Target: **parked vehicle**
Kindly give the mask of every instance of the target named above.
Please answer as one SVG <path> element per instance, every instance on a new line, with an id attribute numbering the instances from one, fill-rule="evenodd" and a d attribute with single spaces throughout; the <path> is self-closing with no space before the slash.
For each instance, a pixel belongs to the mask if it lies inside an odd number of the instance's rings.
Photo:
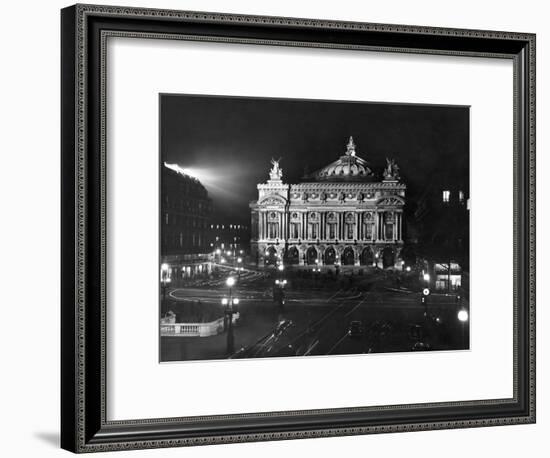
<path id="1" fill-rule="evenodd" d="M 348 329 L 348 335 L 351 337 L 359 337 L 363 335 L 364 333 L 364 329 L 361 321 L 355 320 L 350 322 Z"/>

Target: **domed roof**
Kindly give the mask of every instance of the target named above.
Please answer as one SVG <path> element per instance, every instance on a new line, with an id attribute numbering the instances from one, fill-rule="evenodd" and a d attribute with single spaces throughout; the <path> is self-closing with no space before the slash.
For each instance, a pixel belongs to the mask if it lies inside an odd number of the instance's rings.
<path id="1" fill-rule="evenodd" d="M 372 171 L 365 160 L 356 155 L 355 144 L 352 137 L 350 137 L 347 146 L 346 152 L 337 160 L 305 177 L 305 178 L 314 179 L 317 181 L 368 181 L 373 175 Z"/>

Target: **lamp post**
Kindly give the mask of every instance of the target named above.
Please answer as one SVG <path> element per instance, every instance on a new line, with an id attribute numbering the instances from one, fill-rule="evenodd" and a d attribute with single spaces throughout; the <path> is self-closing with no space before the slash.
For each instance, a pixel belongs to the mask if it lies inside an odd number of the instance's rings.
<path id="1" fill-rule="evenodd" d="M 240 281 L 240 273 L 242 269 L 241 265 L 242 263 L 242 258 L 240 257 L 238 257 L 236 261 L 237 261 L 238 281 L 239 279 Z"/>
<path id="2" fill-rule="evenodd" d="M 284 304 L 284 291 L 283 289 L 287 282 L 287 280 L 283 278 L 284 266 L 282 262 L 278 265 L 277 269 L 279 273 L 278 277 L 275 281 L 274 296 L 274 300 L 278 302 L 279 306 L 282 308 Z"/>
<path id="3" fill-rule="evenodd" d="M 169 275 L 169 268 L 168 264 L 164 263 L 161 266 L 161 276 L 162 298 L 162 305 L 163 313 L 167 312 L 166 311 L 166 291 L 171 281 L 171 279 Z"/>
<path id="4" fill-rule="evenodd" d="M 465 333 L 466 323 L 468 322 L 469 318 L 469 314 L 467 310 L 464 306 L 461 306 L 458 311 L 457 313 L 457 317 L 459 321 L 461 324 L 462 344 L 462 348 L 466 350 Z"/>
<path id="5" fill-rule="evenodd" d="M 223 298 L 221 304 L 225 306 L 224 315 L 224 327 L 227 331 L 227 354 L 228 356 L 234 353 L 234 339 L 232 323 L 232 318 L 234 313 L 233 305 L 238 305 L 239 299 L 233 297 L 232 293 L 232 289 L 235 284 L 235 277 L 227 277 L 226 284 L 229 288 L 229 293 L 228 298 Z"/>
<path id="6" fill-rule="evenodd" d="M 424 307 L 424 316 L 426 320 L 428 317 L 428 297 L 430 294 L 430 289 L 426 287 L 422 291 L 421 302 Z"/>

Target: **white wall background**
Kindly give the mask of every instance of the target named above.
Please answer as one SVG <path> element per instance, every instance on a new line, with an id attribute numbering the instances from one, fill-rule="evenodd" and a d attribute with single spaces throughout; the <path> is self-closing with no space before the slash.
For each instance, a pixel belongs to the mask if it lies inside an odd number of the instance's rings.
<path id="1" fill-rule="evenodd" d="M 1 351 L 0 406 L 1 430 L 0 448 L 3 456 L 57 456 L 66 453 L 59 449 L 59 187 L 59 9 L 68 4 L 61 1 L 31 1 L 2 5 L 3 24 L 0 29 L 2 48 L 1 97 L 0 197 L 3 216 L 0 223 L 0 345 Z M 380 2 L 271 0 L 262 2 L 250 0 L 170 0 L 156 1 L 131 0 L 115 3 L 140 6 L 333 19 L 537 32 L 538 74 L 538 292 L 538 423 L 534 425 L 307 440 L 119 453 L 113 456 L 171 456 L 210 457 L 221 455 L 242 457 L 298 455 L 332 456 L 342 454 L 426 457 L 445 455 L 451 457 L 478 456 L 487 452 L 500 457 L 541 456 L 550 445 L 547 432 L 550 426 L 550 398 L 544 388 L 550 339 L 546 333 L 549 318 L 543 307 L 549 294 L 545 285 L 550 245 L 543 237 L 548 221 L 547 197 L 550 191 L 550 181 L 543 180 L 550 167 L 545 156 L 546 138 L 542 127 L 548 122 L 549 96 L 544 83 L 547 74 L 550 33 L 547 26 L 549 16 L 542 1 L 497 1 L 465 0 L 449 3 L 428 0 Z"/>

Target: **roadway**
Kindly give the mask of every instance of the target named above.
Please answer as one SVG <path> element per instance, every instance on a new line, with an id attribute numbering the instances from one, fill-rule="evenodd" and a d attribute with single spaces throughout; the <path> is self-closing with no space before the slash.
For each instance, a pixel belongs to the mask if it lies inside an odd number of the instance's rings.
<path id="1" fill-rule="evenodd" d="M 258 282 L 241 282 L 232 291 L 233 296 L 239 298 L 240 319 L 234 330 L 236 354 L 230 357 L 254 357 L 352 354 L 411 351 L 415 342 L 420 341 L 429 345 L 433 351 L 467 348 L 468 334 L 466 328 L 463 340 L 462 325 L 456 318 L 456 306 L 452 297 L 433 295 L 429 298 L 428 318 L 425 317 L 419 294 L 409 294 L 392 291 L 360 292 L 337 290 L 287 290 L 283 309 L 273 302 L 271 288 L 260 287 Z M 201 359 L 223 359 L 229 356 L 226 351 L 226 333 L 215 336 L 202 338 L 162 337 L 162 360 Z M 177 303 L 195 302 L 221 304 L 221 298 L 227 295 L 228 288 L 221 285 L 205 288 L 178 288 L 168 292 L 171 299 Z M 349 331 L 351 321 L 359 321 L 360 332 L 350 336 Z M 419 338 L 410 336 L 413 326 L 421 326 L 423 335 Z"/>

